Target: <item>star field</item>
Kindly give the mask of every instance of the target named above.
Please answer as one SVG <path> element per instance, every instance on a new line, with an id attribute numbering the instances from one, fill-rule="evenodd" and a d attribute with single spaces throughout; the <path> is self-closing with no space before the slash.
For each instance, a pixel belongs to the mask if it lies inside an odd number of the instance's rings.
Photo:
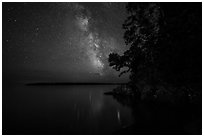
<path id="1" fill-rule="evenodd" d="M 31 80 L 34 74 L 35 80 L 42 79 L 46 79 L 76 81 L 83 81 L 87 80 L 92 81 L 96 80 L 101 81 L 105 79 L 118 80 L 118 73 L 111 69 L 108 64 L 108 55 L 112 52 L 117 52 L 122 53 L 127 48 L 124 43 L 122 25 L 126 17 L 125 3 L 3 3 L 3 66 L 8 70 L 8 73 L 18 73 L 18 75 L 29 77 Z"/>

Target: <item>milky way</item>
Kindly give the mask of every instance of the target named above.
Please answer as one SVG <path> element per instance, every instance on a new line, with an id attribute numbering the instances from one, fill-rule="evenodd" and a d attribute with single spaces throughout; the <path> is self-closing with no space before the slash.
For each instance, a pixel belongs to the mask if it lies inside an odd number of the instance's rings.
<path id="1" fill-rule="evenodd" d="M 103 75 L 103 72 L 107 65 L 106 63 L 105 65 L 105 60 L 107 60 L 109 53 L 110 55 L 111 50 L 114 50 L 116 45 L 115 44 L 117 43 L 110 43 L 110 41 L 106 39 L 102 39 L 99 35 L 99 34 L 96 30 L 95 32 L 90 29 L 92 27 L 91 21 L 93 20 L 91 16 L 85 13 L 90 13 L 90 11 L 86 9 L 82 6 L 78 4 L 73 5 L 75 6 L 77 14 L 76 15 L 76 24 L 81 31 L 82 35 L 81 34 L 82 38 L 79 44 L 80 44 L 79 46 L 85 47 L 86 53 L 92 66 L 94 68 L 94 72 L 99 73 L 97 74 Z M 109 45 L 109 46 L 106 45 L 110 44 Z M 84 13 L 85 10 L 86 12 Z M 82 49 L 84 49 L 83 47 Z"/>
<path id="2" fill-rule="evenodd" d="M 89 23 L 91 17 L 87 17 L 86 15 L 82 16 L 82 15 L 76 17 L 76 22 L 78 26 L 81 30 L 83 34 L 83 38 L 80 42 L 80 46 L 85 46 L 86 53 L 89 58 L 89 59 L 95 69 L 96 68 L 99 72 L 101 74 L 102 74 L 101 71 L 103 69 L 104 65 L 100 58 L 102 57 L 100 50 L 100 40 L 97 35 L 97 33 L 96 32 L 94 36 L 94 33 L 90 31 L 89 32 L 89 27 L 91 27 Z"/>
<path id="3" fill-rule="evenodd" d="M 125 3 L 6 3 L 3 7 L 3 55 L 5 67 L 13 72 L 23 75 L 36 78 L 54 79 L 76 81 L 84 81 L 88 80 L 93 81 L 105 79 L 114 81 L 118 79 L 118 72 L 109 67 L 108 57 L 111 52 L 123 53 L 128 47 L 125 45 L 123 37 L 124 31 L 122 25 L 127 16 L 126 14 Z"/>

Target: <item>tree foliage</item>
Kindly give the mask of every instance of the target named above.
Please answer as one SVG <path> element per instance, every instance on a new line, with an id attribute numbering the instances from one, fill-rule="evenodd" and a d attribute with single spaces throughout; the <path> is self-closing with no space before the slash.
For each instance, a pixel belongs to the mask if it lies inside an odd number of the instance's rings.
<path id="1" fill-rule="evenodd" d="M 121 75 L 127 72 L 130 72 L 130 79 L 133 80 L 137 77 L 136 75 L 143 70 L 147 69 L 152 70 L 156 70 L 160 73 L 166 78 L 170 77 L 171 80 L 186 81 L 200 81 L 200 77 L 202 73 L 202 28 L 202 4 L 198 3 L 128 3 L 126 7 L 127 11 L 129 15 L 123 25 L 124 30 L 125 28 L 124 38 L 126 45 L 130 48 L 121 55 L 114 53 L 110 53 L 109 58 L 110 66 L 116 70 L 121 71 L 121 68 L 129 68 L 126 70 L 121 72 L 120 74 Z M 154 73 L 151 70 L 150 73 Z"/>
<path id="2" fill-rule="evenodd" d="M 159 35 L 160 28 L 159 24 L 160 24 L 161 13 L 159 5 L 155 3 L 128 3 L 126 8 L 129 15 L 127 19 L 125 21 L 123 25 L 123 27 L 125 30 L 124 38 L 126 45 L 130 47 L 129 48 L 122 56 L 117 54 L 118 53 L 112 53 L 109 55 L 109 59 L 110 65 L 111 66 L 118 71 L 122 68 L 127 66 L 128 70 L 123 71 L 119 74 L 121 75 L 125 73 L 130 71 L 131 75 L 135 75 L 137 72 L 139 68 L 143 68 L 149 65 L 149 64 L 153 64 L 155 51 Z"/>

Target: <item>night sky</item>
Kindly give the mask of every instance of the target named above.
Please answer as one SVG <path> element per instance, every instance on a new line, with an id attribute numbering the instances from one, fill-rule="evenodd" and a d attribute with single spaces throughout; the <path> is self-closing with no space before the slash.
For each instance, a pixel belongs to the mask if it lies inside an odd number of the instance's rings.
<path id="1" fill-rule="evenodd" d="M 118 76 L 119 73 L 109 67 L 108 62 L 108 55 L 112 52 L 116 52 L 121 54 L 129 47 L 125 46 L 123 37 L 124 31 L 122 25 L 127 16 L 125 5 L 127 3 L 7 3 L 3 2 L 3 41 L 3 75 L 8 79 L 23 81 L 57 82 L 61 81 L 66 82 L 126 82 L 129 76 L 125 75 L 120 78 Z"/>

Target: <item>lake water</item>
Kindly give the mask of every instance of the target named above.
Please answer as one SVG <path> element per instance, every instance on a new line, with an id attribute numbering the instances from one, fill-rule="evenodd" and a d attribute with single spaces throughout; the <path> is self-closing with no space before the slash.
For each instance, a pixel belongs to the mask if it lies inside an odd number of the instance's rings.
<path id="1" fill-rule="evenodd" d="M 104 92 L 112 91 L 111 90 L 117 86 L 109 85 L 88 85 L 48 86 L 27 86 L 23 84 L 15 84 L 11 85 L 3 85 L 3 92 L 2 96 L 3 100 L 3 134 L 113 134 L 122 128 L 132 124 L 133 120 L 132 114 L 130 108 L 124 106 L 120 104 L 110 96 L 104 95 Z"/>

